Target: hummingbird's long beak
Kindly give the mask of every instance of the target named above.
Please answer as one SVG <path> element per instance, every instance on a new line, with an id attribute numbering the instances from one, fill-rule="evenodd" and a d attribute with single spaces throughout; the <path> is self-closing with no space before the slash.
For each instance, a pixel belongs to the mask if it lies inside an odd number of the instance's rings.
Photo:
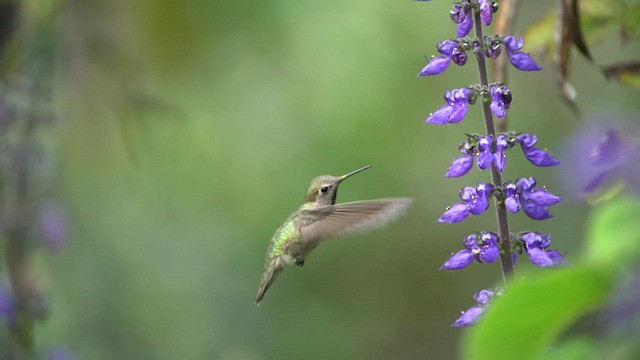
<path id="1" fill-rule="evenodd" d="M 367 165 L 367 166 L 361 168 L 357 170 L 351 172 L 345 175 L 341 176 L 341 181 L 349 177 L 367 169 L 371 167 L 371 165 Z"/>

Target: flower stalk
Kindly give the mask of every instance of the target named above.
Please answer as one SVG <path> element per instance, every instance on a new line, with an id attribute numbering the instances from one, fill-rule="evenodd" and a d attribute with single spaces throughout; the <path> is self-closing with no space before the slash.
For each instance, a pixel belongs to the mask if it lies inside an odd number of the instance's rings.
<path id="1" fill-rule="evenodd" d="M 510 233 L 506 207 L 504 203 L 495 198 L 496 217 L 501 247 L 501 252 L 500 257 L 501 261 L 502 277 L 506 285 L 514 273 L 510 242 Z M 496 137 L 496 131 L 492 113 L 490 107 L 490 103 L 486 101 L 482 101 L 482 110 L 485 128 L 488 135 Z M 484 53 L 478 51 L 476 55 L 478 73 L 481 87 L 488 88 L 489 83 L 488 79 L 486 63 Z M 481 16 L 479 11 L 474 11 L 475 29 L 475 34 L 477 39 L 483 39 Z M 490 169 L 491 177 L 493 184 L 501 184 L 503 183 L 501 174 L 493 164 Z"/>

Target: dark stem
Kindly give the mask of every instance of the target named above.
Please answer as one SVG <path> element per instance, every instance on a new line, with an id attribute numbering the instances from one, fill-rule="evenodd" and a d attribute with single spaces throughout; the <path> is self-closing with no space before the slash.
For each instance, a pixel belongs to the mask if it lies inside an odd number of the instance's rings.
<path id="1" fill-rule="evenodd" d="M 504 280 L 506 284 L 513 275 L 513 263 L 510 242 L 510 234 L 506 208 L 504 203 L 499 202 L 496 198 L 495 203 L 497 222 L 499 233 L 501 249 L 501 267 Z M 492 135 L 495 140 L 496 132 L 493 118 L 489 102 L 482 100 L 482 106 L 485 128 L 488 135 Z M 482 88 L 488 88 L 488 80 L 487 71 L 484 53 L 478 53 L 476 56 L 480 81 Z M 479 11 L 474 11 L 474 18 L 476 38 L 482 41 L 483 36 L 481 20 Z M 502 186 L 502 179 L 500 173 L 493 164 L 490 169 L 492 182 L 496 186 Z"/>

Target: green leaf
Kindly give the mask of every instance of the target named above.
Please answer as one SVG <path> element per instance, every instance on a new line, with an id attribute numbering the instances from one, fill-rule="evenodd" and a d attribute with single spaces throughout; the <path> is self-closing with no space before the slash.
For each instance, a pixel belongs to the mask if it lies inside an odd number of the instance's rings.
<path id="1" fill-rule="evenodd" d="M 620 197 L 615 200 L 607 202 L 595 209 L 589 222 L 592 226 L 588 229 L 586 246 L 587 250 L 586 260 L 594 264 L 612 267 L 616 265 L 624 266 L 638 260 L 640 256 L 640 221 L 637 220 L 640 213 L 640 203 L 637 198 L 629 197 Z"/>
<path id="2" fill-rule="evenodd" d="M 577 319 L 593 310 L 604 302 L 610 292 L 611 285 L 607 272 L 595 267 L 575 267 L 558 271 L 551 270 L 543 277 L 537 280 L 525 278 L 514 281 L 504 295 L 493 302 L 478 324 L 468 332 L 463 344 L 463 359 L 529 359 L 550 345 L 559 334 Z"/>
<path id="3" fill-rule="evenodd" d="M 598 349 L 598 344 L 596 340 L 589 338 L 573 338 L 562 343 L 552 348 L 542 352 L 533 358 L 533 360 L 579 360 L 596 359 L 599 352 Z"/>

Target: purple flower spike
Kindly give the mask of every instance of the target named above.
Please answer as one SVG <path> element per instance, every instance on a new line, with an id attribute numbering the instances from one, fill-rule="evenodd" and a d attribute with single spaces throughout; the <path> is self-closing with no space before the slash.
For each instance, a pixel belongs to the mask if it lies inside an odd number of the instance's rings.
<path id="1" fill-rule="evenodd" d="M 473 93 L 473 89 L 465 88 L 451 90 L 445 93 L 444 97 L 448 104 L 442 106 L 428 117 L 425 121 L 426 123 L 439 125 L 453 123 L 457 123 L 463 120 L 468 110 L 468 102 L 469 98 Z"/>
<path id="2" fill-rule="evenodd" d="M 524 47 L 524 40 L 521 38 L 517 39 L 513 36 L 506 36 L 504 39 L 504 44 L 510 61 L 513 66 L 518 69 L 524 71 L 538 71 L 544 69 L 536 63 L 530 56 L 528 53 L 519 51 Z"/>
<path id="3" fill-rule="evenodd" d="M 536 232 L 530 232 L 521 235 L 521 238 L 525 245 L 526 250 L 532 263 L 541 267 L 549 267 L 563 265 L 567 265 L 568 263 L 564 257 L 560 253 L 555 250 L 546 250 L 551 244 L 550 236 L 548 235 Z"/>
<path id="4" fill-rule="evenodd" d="M 482 23 L 487 26 L 491 24 L 493 11 L 491 2 L 487 0 L 478 0 L 479 6 Z"/>
<path id="5" fill-rule="evenodd" d="M 469 155 L 465 155 L 458 158 L 453 161 L 448 170 L 445 176 L 446 178 L 459 177 L 463 176 L 469 172 L 473 165 L 473 157 Z"/>
<path id="6" fill-rule="evenodd" d="M 492 151 L 493 137 L 489 136 L 481 136 L 478 142 L 478 149 L 479 153 L 478 158 L 478 166 L 482 171 L 490 167 L 493 161 L 494 157 Z"/>
<path id="7" fill-rule="evenodd" d="M 474 299 L 477 305 L 470 308 L 461 315 L 451 327 L 467 327 L 476 324 L 482 314 L 490 303 L 495 294 L 492 290 L 482 290 L 474 295 Z"/>
<path id="8" fill-rule="evenodd" d="M 491 101 L 490 108 L 493 114 L 499 118 L 503 118 L 506 114 L 506 110 L 509 109 L 512 98 L 510 90 L 504 85 L 500 86 L 492 85 L 489 90 L 491 95 Z"/>
<path id="9" fill-rule="evenodd" d="M 524 133 L 526 134 L 521 134 L 516 137 L 517 142 L 520 143 L 521 147 L 526 158 L 533 164 L 540 167 L 546 167 L 558 165 L 561 162 L 554 158 L 546 151 L 542 149 L 535 147 L 537 142 L 537 138 L 535 134 L 532 135 Z"/>
<path id="10" fill-rule="evenodd" d="M 508 145 L 505 134 L 499 134 L 496 139 L 496 149 L 493 155 L 494 157 L 494 163 L 498 171 L 501 173 L 506 165 L 506 156 L 504 152 L 507 149 Z"/>

